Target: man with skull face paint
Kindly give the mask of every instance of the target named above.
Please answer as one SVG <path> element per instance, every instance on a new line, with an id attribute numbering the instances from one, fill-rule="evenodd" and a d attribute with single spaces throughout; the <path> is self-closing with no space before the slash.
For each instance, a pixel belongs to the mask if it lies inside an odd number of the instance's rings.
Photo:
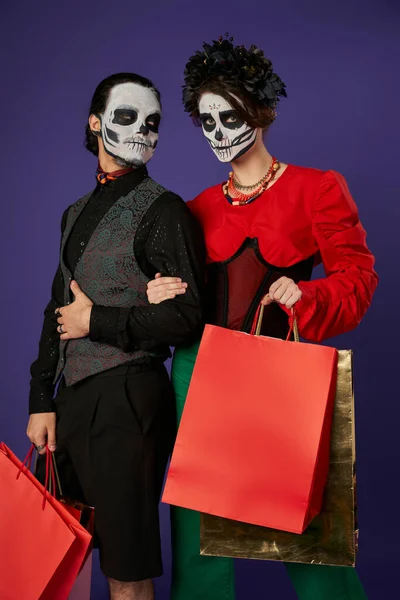
<path id="1" fill-rule="evenodd" d="M 55 452 L 65 495 L 95 506 L 95 540 L 100 550 L 101 568 L 110 581 L 111 599 L 153 599 L 152 578 L 162 575 L 158 506 L 162 483 L 175 432 L 175 408 L 172 387 L 163 363 L 170 354 L 169 347 L 197 335 L 202 323 L 202 288 L 204 280 L 205 249 L 201 229 L 182 199 L 165 189 L 148 176 L 146 165 L 156 149 L 161 114 L 160 95 L 149 80 L 134 74 L 123 73 L 109 77 L 100 83 L 93 97 L 86 133 L 86 147 L 99 158 L 96 188 L 66 210 L 63 217 L 60 265 L 53 283 L 52 298 L 46 309 L 38 357 L 31 367 L 30 419 L 27 434 L 40 453 L 37 475 L 43 480 L 45 445 Z M 148 305 L 145 284 L 160 270 L 174 276 L 182 274 L 190 287 L 188 293 L 156 307 Z M 58 394 L 53 402 L 55 386 L 59 380 Z"/>
<path id="2" fill-rule="evenodd" d="M 126 82 L 111 89 L 109 101 L 101 121 L 101 136 L 106 152 L 115 159 L 116 163 L 122 166 L 131 166 L 140 167 L 147 163 L 153 155 L 158 139 L 158 130 L 161 116 L 159 101 L 154 93 L 149 93 L 148 89 L 135 82 Z M 136 99 L 132 106 L 132 97 Z"/>
<path id="3" fill-rule="evenodd" d="M 350 330 L 357 326 L 369 306 L 378 281 L 374 268 L 374 258 L 366 245 L 364 231 L 358 218 L 357 209 L 343 177 L 332 171 L 325 172 L 283 164 L 269 154 L 263 142 L 263 135 L 275 118 L 275 108 L 280 96 L 286 96 L 285 85 L 273 71 L 271 63 L 257 47 L 234 47 L 231 40 L 220 39 L 193 56 L 186 65 L 183 98 L 185 109 L 200 125 L 211 148 L 220 161 L 232 163 L 233 170 L 224 184 L 208 188 L 188 204 L 203 228 L 207 249 L 206 322 L 228 328 L 249 332 L 260 300 L 265 306 L 262 334 L 285 339 L 288 332 L 288 316 L 295 305 L 300 333 L 306 339 L 317 342 Z M 199 556 L 200 517 L 198 513 L 172 506 L 173 567 L 172 600 L 233 600 L 235 596 L 232 559 Z M 361 600 L 367 598 L 355 570 L 350 568 L 288 563 L 286 567 L 300 600 Z M 182 413 L 199 343 L 192 346 L 178 348 L 175 353 L 172 374 L 177 401 L 178 420 Z M 160 273 L 148 286 L 149 302 L 159 303 L 175 294 L 185 294 L 189 288 Z M 328 277 L 310 281 L 313 266 L 322 262 Z"/>

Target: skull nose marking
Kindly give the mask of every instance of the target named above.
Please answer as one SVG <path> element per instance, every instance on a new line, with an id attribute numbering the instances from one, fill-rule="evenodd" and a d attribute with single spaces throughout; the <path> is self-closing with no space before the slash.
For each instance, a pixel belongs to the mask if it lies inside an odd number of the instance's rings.
<path id="1" fill-rule="evenodd" d="M 216 141 L 221 141 L 223 139 L 223 135 L 220 129 L 218 129 L 215 134 L 215 137 Z"/>
<path id="2" fill-rule="evenodd" d="M 148 135 L 149 131 L 149 127 L 144 124 L 142 124 L 139 130 L 139 133 L 142 133 L 144 135 Z"/>

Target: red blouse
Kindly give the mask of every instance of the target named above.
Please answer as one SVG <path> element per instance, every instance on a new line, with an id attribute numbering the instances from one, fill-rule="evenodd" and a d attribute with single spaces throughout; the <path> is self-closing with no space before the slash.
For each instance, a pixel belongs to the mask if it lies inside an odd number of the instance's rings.
<path id="1" fill-rule="evenodd" d="M 265 261 L 277 267 L 289 267 L 312 256 L 316 256 L 315 264 L 323 263 L 327 277 L 310 281 L 298 282 L 303 295 L 296 307 L 300 334 L 307 340 L 318 341 L 349 331 L 358 325 L 370 304 L 378 282 L 378 277 L 374 270 L 374 258 L 366 244 L 366 234 L 359 220 L 357 208 L 343 176 L 333 171 L 322 172 L 318 170 L 289 165 L 279 179 L 253 203 L 243 206 L 233 206 L 226 200 L 220 185 L 208 188 L 188 204 L 192 211 L 203 227 L 209 263 L 227 260 L 236 253 L 246 238 L 257 238 L 260 251 Z"/>

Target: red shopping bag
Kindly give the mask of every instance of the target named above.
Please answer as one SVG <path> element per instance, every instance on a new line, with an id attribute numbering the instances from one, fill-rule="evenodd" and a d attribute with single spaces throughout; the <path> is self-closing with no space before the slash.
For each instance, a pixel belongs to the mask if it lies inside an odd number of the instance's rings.
<path id="1" fill-rule="evenodd" d="M 92 564 L 93 562 L 92 547 L 92 541 L 91 541 L 80 570 L 69 595 L 67 600 L 90 600 L 91 596 Z M 93 536 L 94 530 L 94 509 L 86 505 L 63 498 L 60 500 L 68 510 L 89 533 Z"/>
<path id="2" fill-rule="evenodd" d="M 0 479 L 1 483 L 0 506 L 0 563 L 1 567 L 0 586 L 0 600 L 66 600 L 72 588 L 87 552 L 92 536 L 80 524 L 63 505 L 47 492 L 47 484 L 43 487 L 30 471 L 11 451 L 5 444 L 0 443 Z M 53 489 L 55 490 L 54 472 L 48 451 L 47 477 L 53 477 Z"/>
<path id="3" fill-rule="evenodd" d="M 331 423 L 336 384 L 337 352 L 334 348 L 258 336 L 207 325 L 203 335 L 164 490 L 163 502 L 230 519 L 301 534 L 314 516 L 320 512 L 324 487 L 327 480 Z"/>
<path id="4" fill-rule="evenodd" d="M 86 569 L 86 563 L 91 557 L 93 545 L 94 525 L 94 508 L 78 501 L 74 501 L 61 495 L 63 490 L 59 484 L 60 496 L 59 500 L 68 511 L 85 529 L 92 537 L 91 541 L 89 545 L 81 567 L 80 572 L 85 568 L 86 578 L 87 578 L 88 569 Z"/>
<path id="5" fill-rule="evenodd" d="M 93 536 L 94 532 L 94 508 L 78 501 L 72 500 L 64 496 L 54 454 L 52 454 L 54 468 L 56 476 L 58 490 L 60 495 L 59 500 L 71 515 Z M 92 552 L 92 539 L 89 545 L 78 575 L 68 596 L 68 600 L 90 600 L 91 594 L 92 565 L 93 561 Z"/>
<path id="6" fill-rule="evenodd" d="M 86 558 L 83 566 L 78 576 L 68 597 L 68 600 L 90 600 L 91 594 L 92 563 L 93 561 L 92 553 L 91 552 L 87 558 Z"/>

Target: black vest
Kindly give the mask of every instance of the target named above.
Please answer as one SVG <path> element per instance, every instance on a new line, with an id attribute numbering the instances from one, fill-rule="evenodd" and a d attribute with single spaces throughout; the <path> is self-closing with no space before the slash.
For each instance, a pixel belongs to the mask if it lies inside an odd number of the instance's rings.
<path id="1" fill-rule="evenodd" d="M 78 263 L 73 277 L 83 291 L 95 305 L 115 307 L 128 307 L 147 305 L 146 288 L 148 279 L 139 268 L 134 253 L 135 236 L 140 222 L 153 202 L 167 190 L 150 178 L 146 178 L 128 194 L 117 201 L 100 221 Z M 89 376 L 145 356 L 150 353 L 138 349 L 127 354 L 118 348 L 105 344 L 90 341 L 89 336 L 76 340 L 60 341 L 60 356 L 55 379 L 55 383 L 63 373 L 67 387 Z M 64 299 L 65 306 L 70 300 L 70 286 L 72 275 L 64 261 L 64 251 L 66 242 L 77 219 L 91 197 L 92 192 L 72 205 L 68 213 L 66 225 L 62 239 L 60 262 L 65 284 Z"/>

